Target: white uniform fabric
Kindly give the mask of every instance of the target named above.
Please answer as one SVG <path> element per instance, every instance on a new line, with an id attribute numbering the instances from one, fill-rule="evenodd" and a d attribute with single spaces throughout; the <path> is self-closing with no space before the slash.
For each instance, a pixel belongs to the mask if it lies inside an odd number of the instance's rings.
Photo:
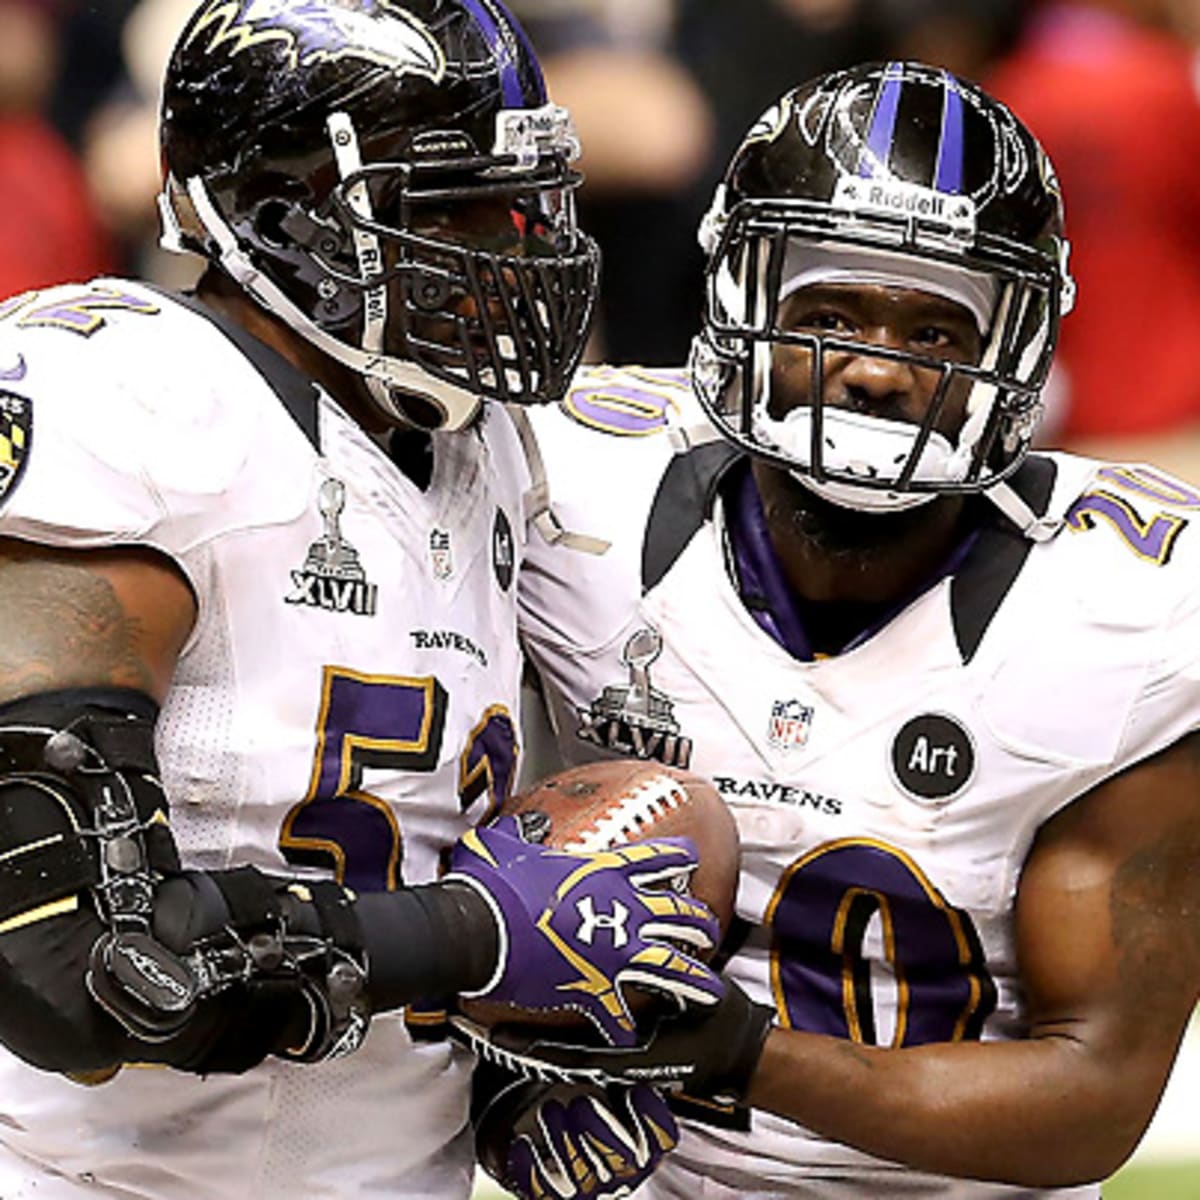
<path id="1" fill-rule="evenodd" d="M 0 535 L 77 548 L 140 542 L 177 561 L 195 589 L 199 610 L 158 726 L 158 753 L 184 863 L 214 869 L 249 863 L 274 872 L 326 878 L 335 858 L 358 891 L 435 880 L 440 856 L 512 778 L 519 672 L 515 633 L 515 574 L 522 551 L 523 454 L 504 410 L 489 408 L 479 430 L 434 438 L 432 483 L 422 493 L 333 401 L 267 351 L 278 392 L 220 329 L 167 297 L 123 281 L 108 280 L 29 298 L 0 324 L 0 395 L 20 426 L 0 513 Z M 182 1200 L 468 1196 L 473 1158 L 467 1130 L 469 1057 L 443 1043 L 413 1044 L 401 1017 L 376 1017 L 363 1049 L 344 1060 L 312 1066 L 270 1061 L 242 1076 L 198 1078 L 165 1070 L 126 1069 L 112 1082 L 91 1090 L 0 1056 L 0 1194 L 7 1200 L 111 1196 Z"/>
<path id="2" fill-rule="evenodd" d="M 931 587 L 869 638 L 836 657 L 806 662 L 792 656 L 748 612 L 726 570 L 722 500 L 704 520 L 702 488 L 677 490 L 656 517 L 677 530 L 683 550 L 643 598 L 641 558 L 649 511 L 678 439 L 660 431 L 665 424 L 694 431 L 697 418 L 682 373 L 583 372 L 563 409 L 533 414 L 552 504 L 565 528 L 611 541 L 610 553 L 596 558 L 532 538 L 521 586 L 522 635 L 545 683 L 561 751 L 572 763 L 614 754 L 651 757 L 713 777 L 738 818 L 744 865 L 736 911 L 751 929 L 727 969 L 755 1000 L 773 1005 L 782 1024 L 886 1045 L 976 1036 L 997 1040 L 1021 1035 L 1024 1017 L 1012 935 L 1013 904 L 1021 865 L 1042 822 L 1096 783 L 1168 745 L 1200 724 L 1200 527 L 1191 529 L 1200 495 L 1145 468 L 1118 469 L 1058 454 L 1028 467 L 1054 484 L 1048 511 L 1070 519 L 1053 541 L 1029 546 L 1014 532 L 998 531 L 985 556 Z M 646 1195 L 666 1197 L 901 1196 L 962 1200 L 1008 1197 L 1096 1197 L 1098 1188 L 1040 1191 L 914 1175 L 769 1115 L 753 1113 L 749 1133 L 688 1123 L 680 1147 L 646 1186 Z M 692 455 L 736 453 L 711 442 Z M 995 578 L 1006 561 L 1012 578 Z"/>

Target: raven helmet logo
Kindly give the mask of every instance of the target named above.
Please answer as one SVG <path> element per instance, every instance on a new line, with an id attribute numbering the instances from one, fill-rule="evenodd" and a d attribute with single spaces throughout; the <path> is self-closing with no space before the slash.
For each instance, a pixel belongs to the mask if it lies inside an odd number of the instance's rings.
<path id="1" fill-rule="evenodd" d="M 190 41 L 211 30 L 208 53 L 224 48 L 233 56 L 268 42 L 283 42 L 292 68 L 345 59 L 356 59 L 377 63 L 401 74 L 420 74 L 437 83 L 443 76 L 446 67 L 444 53 L 429 31 L 408 13 L 380 0 L 362 0 L 360 9 L 340 8 L 314 0 L 210 0 L 206 11 L 197 19 Z"/>

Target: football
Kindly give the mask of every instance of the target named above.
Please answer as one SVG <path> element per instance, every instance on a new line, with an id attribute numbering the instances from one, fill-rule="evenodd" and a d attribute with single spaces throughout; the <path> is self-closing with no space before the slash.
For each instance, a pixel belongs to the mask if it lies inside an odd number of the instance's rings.
<path id="1" fill-rule="evenodd" d="M 499 814 L 520 816 L 527 838 L 567 850 L 593 852 L 623 843 L 666 837 L 689 837 L 697 847 L 699 865 L 690 878 L 689 892 L 711 908 L 724 934 L 733 916 L 739 869 L 739 842 L 735 818 L 713 785 L 699 775 L 645 761 L 607 760 L 580 765 L 552 775 L 507 800 Z M 571 1012 L 535 1015 L 486 1000 L 463 1001 L 463 1012 L 487 1026 L 506 1021 L 554 1025 L 578 1024 L 586 1019 Z M 651 998 L 643 994 L 630 994 L 629 1003 L 635 1011 Z"/>

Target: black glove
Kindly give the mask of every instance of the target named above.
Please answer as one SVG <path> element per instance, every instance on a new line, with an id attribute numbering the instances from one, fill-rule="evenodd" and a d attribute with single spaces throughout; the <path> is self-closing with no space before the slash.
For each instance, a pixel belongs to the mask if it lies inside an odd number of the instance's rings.
<path id="1" fill-rule="evenodd" d="M 116 938 L 86 894 L 68 911 L 22 925 L 0 934 L 0 1040 L 9 1050 L 41 1069 L 80 1075 L 110 1075 L 126 1061 L 153 1062 L 200 1074 L 244 1071 L 270 1053 L 282 1053 L 311 1039 L 314 1020 L 313 988 L 300 987 L 301 971 L 280 961 L 274 970 L 260 951 L 259 929 L 250 930 L 243 941 L 229 932 L 229 910 L 213 880 L 232 874 L 191 872 L 171 878 L 157 887 L 150 934 Z M 149 1002 L 161 995 L 171 1003 L 162 1009 Z M 202 960 L 197 949 L 209 943 L 214 949 Z M 217 967 L 226 969 L 225 979 L 215 976 Z M 106 965 L 100 955 L 115 952 Z"/>
<path id="2" fill-rule="evenodd" d="M 725 978 L 725 997 L 713 1008 L 660 1017 L 634 1047 L 622 1048 L 556 1040 L 556 1031 L 502 1024 L 489 1030 L 458 1014 L 451 1019 L 453 1033 L 481 1058 L 527 1078 L 603 1086 L 611 1083 L 627 1086 L 644 1083 L 725 1105 L 740 1103 L 748 1088 L 773 1020 L 773 1009 L 753 1002 L 736 984 Z"/>

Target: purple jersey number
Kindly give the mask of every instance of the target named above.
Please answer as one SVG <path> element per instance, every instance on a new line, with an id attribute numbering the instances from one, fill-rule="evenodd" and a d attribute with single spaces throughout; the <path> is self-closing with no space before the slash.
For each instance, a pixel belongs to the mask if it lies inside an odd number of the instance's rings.
<path id="1" fill-rule="evenodd" d="M 996 1003 L 995 986 L 988 972 L 977 933 L 967 913 L 950 905 L 909 857 L 900 850 L 873 841 L 848 839 L 823 845 L 794 863 L 785 873 L 767 910 L 766 923 L 772 932 L 771 983 L 780 1020 L 785 1027 L 837 1036 L 870 1045 L 880 1044 L 876 1022 L 878 974 L 873 978 L 867 943 L 868 925 L 877 917 L 878 936 L 893 982 L 896 1014 L 889 1044 L 896 1047 L 977 1038 Z"/>
<path id="2" fill-rule="evenodd" d="M 434 677 L 409 678 L 367 675 L 342 668 L 326 667 L 311 782 L 306 797 L 287 814 L 278 843 L 285 858 L 293 864 L 329 868 L 337 880 L 359 891 L 393 890 L 402 885 L 403 840 L 396 813 L 389 802 L 363 788 L 364 768 L 377 768 L 426 773 L 436 770 L 440 762 L 447 707 L 447 693 Z M 462 812 L 485 791 L 489 794 L 489 813 L 506 798 L 514 783 L 517 748 L 513 721 L 503 706 L 495 705 L 484 714 L 460 756 L 459 805 Z"/>
<path id="3" fill-rule="evenodd" d="M 473 730 L 460 757 L 459 786 L 458 792 L 461 811 L 466 811 L 485 791 L 488 796 L 488 807 L 478 823 L 487 823 L 514 788 L 518 750 L 515 728 L 510 713 L 501 705 L 494 705 L 487 709 L 482 719 Z"/>
<path id="4" fill-rule="evenodd" d="M 1097 488 L 1081 496 L 1072 506 L 1065 518 L 1068 528 L 1076 532 L 1092 529 L 1099 518 L 1112 527 L 1139 558 L 1160 566 L 1168 563 L 1178 537 L 1188 524 L 1188 519 L 1174 513 L 1158 512 L 1148 518 L 1143 517 L 1131 501 L 1113 491 Z M 1123 467 L 1102 468 L 1096 478 L 1115 488 L 1140 498 L 1187 511 L 1200 509 L 1200 493 L 1185 483 L 1150 467 Z"/>

